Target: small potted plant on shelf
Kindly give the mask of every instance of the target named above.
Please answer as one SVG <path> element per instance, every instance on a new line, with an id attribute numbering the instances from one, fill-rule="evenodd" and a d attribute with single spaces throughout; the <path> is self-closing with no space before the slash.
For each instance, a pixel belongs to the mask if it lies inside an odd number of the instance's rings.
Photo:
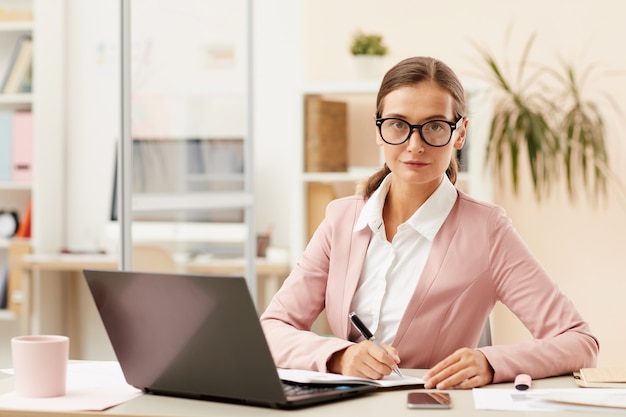
<path id="1" fill-rule="evenodd" d="M 388 47 L 384 44 L 382 35 L 378 34 L 368 34 L 358 30 L 353 37 L 350 50 L 354 58 L 357 74 L 362 79 L 377 79 L 382 76 L 383 62 L 383 58 L 388 52 Z"/>

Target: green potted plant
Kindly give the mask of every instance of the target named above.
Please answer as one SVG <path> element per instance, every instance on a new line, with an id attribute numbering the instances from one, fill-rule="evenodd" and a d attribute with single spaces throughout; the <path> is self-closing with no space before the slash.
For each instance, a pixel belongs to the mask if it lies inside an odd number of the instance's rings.
<path id="1" fill-rule="evenodd" d="M 388 52 L 388 47 L 384 44 L 382 35 L 378 34 L 365 33 L 359 30 L 354 35 L 350 46 L 350 50 L 354 58 L 358 78 L 364 79 L 377 79 L 381 77 L 383 72 L 383 58 Z"/>
<path id="2" fill-rule="evenodd" d="M 491 83 L 494 87 L 497 99 L 494 109 L 487 149 L 487 163 L 493 167 L 496 173 L 503 173 L 509 169 L 509 176 L 497 175 L 500 179 L 510 178 L 514 194 L 518 194 L 520 182 L 520 165 L 528 164 L 535 198 L 540 200 L 551 192 L 551 187 L 565 182 L 569 198 L 575 201 L 579 192 L 584 192 L 595 202 L 607 195 L 607 183 L 611 176 L 607 152 L 603 116 L 600 112 L 598 103 L 583 97 L 582 89 L 591 70 L 585 70 L 582 78 L 577 78 L 577 72 L 569 65 L 564 65 L 564 76 L 558 70 L 543 66 L 534 67 L 530 73 L 528 57 L 535 37 L 534 34 L 525 45 L 515 77 L 505 74 L 505 70 L 491 54 L 481 49 L 482 56 L 487 66 Z"/>
<path id="3" fill-rule="evenodd" d="M 384 44 L 382 35 L 376 34 L 366 34 L 361 31 L 357 31 L 354 36 L 351 46 L 351 51 L 354 56 L 363 55 L 385 56 L 388 52 L 388 48 Z"/>

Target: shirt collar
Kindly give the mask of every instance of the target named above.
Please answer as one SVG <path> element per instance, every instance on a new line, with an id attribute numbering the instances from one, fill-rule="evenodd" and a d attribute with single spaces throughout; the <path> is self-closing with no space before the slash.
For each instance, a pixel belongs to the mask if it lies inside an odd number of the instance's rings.
<path id="1" fill-rule="evenodd" d="M 435 191 L 419 209 L 408 219 L 406 223 L 418 232 L 428 239 L 432 241 L 441 227 L 454 205 L 457 198 L 457 190 L 445 174 L 442 182 Z M 374 232 L 380 229 L 383 223 L 382 216 L 382 210 L 386 196 L 389 190 L 391 183 L 393 174 L 389 174 L 384 179 L 380 186 L 374 192 L 365 204 L 354 227 L 354 231 L 361 230 L 367 226 Z"/>
<path id="2" fill-rule="evenodd" d="M 382 211 L 386 197 L 390 187 L 392 174 L 390 172 L 383 180 L 381 184 L 372 194 L 365 204 L 354 227 L 354 231 L 358 231 L 363 229 L 369 225 L 370 229 L 375 232 L 379 230 L 383 223 L 382 216 Z"/>

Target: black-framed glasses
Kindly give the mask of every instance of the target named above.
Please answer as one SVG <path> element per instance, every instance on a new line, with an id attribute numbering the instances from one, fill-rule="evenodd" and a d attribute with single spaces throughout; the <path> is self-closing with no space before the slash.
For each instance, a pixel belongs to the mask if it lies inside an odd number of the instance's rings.
<path id="1" fill-rule="evenodd" d="M 411 124 L 403 119 L 395 118 L 376 118 L 376 124 L 379 129 L 380 135 L 383 141 L 392 145 L 399 145 L 408 141 L 415 128 L 418 131 L 422 140 L 428 145 L 434 147 L 442 147 L 448 144 L 452 137 L 454 131 L 463 117 L 461 116 L 456 122 L 452 122 L 443 120 L 431 120 L 422 124 Z"/>

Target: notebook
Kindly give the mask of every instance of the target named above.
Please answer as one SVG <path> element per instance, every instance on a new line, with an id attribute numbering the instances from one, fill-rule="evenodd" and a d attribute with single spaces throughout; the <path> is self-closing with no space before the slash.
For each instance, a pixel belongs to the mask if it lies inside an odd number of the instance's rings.
<path id="1" fill-rule="evenodd" d="M 294 408 L 349 398 L 375 390 L 375 386 L 360 384 L 299 384 L 281 380 L 274 363 L 244 277 L 149 273 L 106 270 L 83 270 L 85 278 L 115 353 L 128 383 L 148 393 L 277 408 Z"/>
<path id="2" fill-rule="evenodd" d="M 578 386 L 596 388 L 626 388 L 626 368 L 616 366 L 614 367 L 581 368 L 578 372 L 574 372 L 574 379 Z"/>

